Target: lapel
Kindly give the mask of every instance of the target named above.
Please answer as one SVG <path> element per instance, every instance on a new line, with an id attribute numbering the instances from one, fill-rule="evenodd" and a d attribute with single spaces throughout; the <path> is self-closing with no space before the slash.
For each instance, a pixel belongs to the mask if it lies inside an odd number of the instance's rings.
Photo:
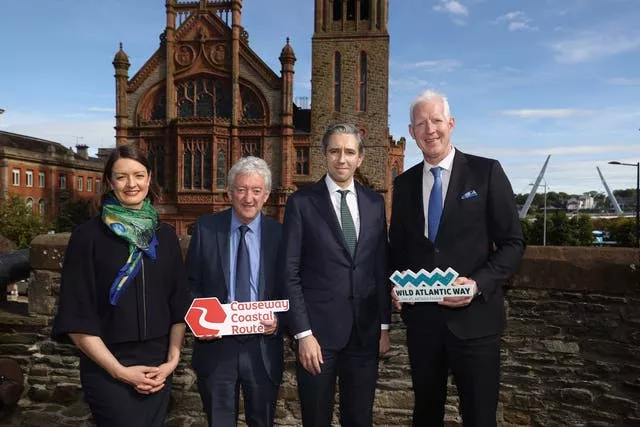
<path id="1" fill-rule="evenodd" d="M 226 289 L 228 297 L 230 291 L 229 276 L 230 255 L 229 254 L 231 219 L 231 207 L 221 214 L 220 220 L 221 222 L 217 228 L 216 237 L 218 248 L 218 254 L 220 258 L 220 264 L 223 272 Z M 211 276 L 215 278 L 215 274 Z"/>
<path id="2" fill-rule="evenodd" d="M 457 198 L 461 195 L 465 184 L 468 180 L 469 174 L 466 155 L 456 148 L 452 168 L 449 184 L 446 195 L 443 208 L 438 234 L 439 237 L 441 232 L 445 227 L 447 222 L 447 218 L 456 207 Z"/>
<path id="3" fill-rule="evenodd" d="M 425 229 L 426 221 L 424 212 L 423 193 L 423 184 L 424 162 L 423 160 L 419 165 L 419 167 L 415 167 L 414 171 L 414 175 L 410 181 L 411 185 L 410 192 L 410 198 L 413 202 L 411 206 L 407 207 L 413 212 L 408 212 L 405 216 L 405 218 L 417 218 L 416 228 L 415 233 L 421 236 L 423 243 L 430 245 L 434 245 L 429 239 L 425 237 Z"/>
<path id="4" fill-rule="evenodd" d="M 356 192 L 359 215 L 359 231 L 354 258 L 357 257 L 358 249 L 368 236 L 369 225 L 374 224 L 375 223 L 374 216 L 377 212 L 372 205 L 370 200 L 365 193 L 365 188 L 359 183 L 354 181 Z M 345 243 L 345 249 L 346 247 L 346 241 Z"/>
<path id="5" fill-rule="evenodd" d="M 320 219 L 326 222 L 336 242 L 338 242 L 342 245 L 344 253 L 351 259 L 351 256 L 348 249 L 334 208 L 331 202 L 329 192 L 325 180 L 326 175 L 314 184 L 312 188 L 314 195 L 310 200 L 315 206 L 320 217 Z"/>
<path id="6" fill-rule="evenodd" d="M 266 215 L 261 214 L 261 230 L 260 253 L 260 262 L 258 280 L 258 300 L 261 301 L 266 299 L 265 293 L 266 291 L 266 287 L 265 278 L 267 274 L 265 269 L 269 263 L 265 262 L 265 260 L 268 255 L 265 250 L 265 246 L 266 246 L 263 242 L 269 241 L 271 237 L 269 234 L 269 230 L 268 225 L 266 219 Z"/>

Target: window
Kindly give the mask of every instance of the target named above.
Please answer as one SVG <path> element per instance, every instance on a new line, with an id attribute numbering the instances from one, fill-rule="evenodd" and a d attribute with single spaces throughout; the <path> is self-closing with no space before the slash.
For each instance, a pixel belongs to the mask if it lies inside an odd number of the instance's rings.
<path id="1" fill-rule="evenodd" d="M 45 201 L 42 199 L 40 199 L 39 202 L 39 212 L 40 216 L 44 217 L 46 213 Z"/>
<path id="2" fill-rule="evenodd" d="M 356 0 L 347 0 L 347 20 L 355 20 L 355 4 Z"/>
<path id="3" fill-rule="evenodd" d="M 296 150 L 296 174 L 301 175 L 309 175 L 309 147 L 297 147 Z"/>
<path id="4" fill-rule="evenodd" d="M 39 188 L 44 188 L 45 186 L 45 173 L 43 172 L 39 172 L 38 175 Z"/>
<path id="5" fill-rule="evenodd" d="M 90 177 L 88 177 L 87 180 L 87 184 L 86 188 L 87 192 L 92 192 L 92 185 L 93 179 Z"/>
<path id="6" fill-rule="evenodd" d="M 13 169 L 12 172 L 12 182 L 14 186 L 19 186 L 20 184 L 20 170 L 18 169 Z"/>
<path id="7" fill-rule="evenodd" d="M 359 92 L 359 111 L 366 111 L 367 99 L 367 54 L 364 52 L 360 52 L 360 61 Z"/>
<path id="8" fill-rule="evenodd" d="M 156 141 L 148 144 L 148 159 L 151 166 L 151 171 L 153 176 L 160 187 L 164 187 L 165 183 L 164 160 L 164 147 L 161 141 Z"/>
<path id="9" fill-rule="evenodd" d="M 212 185 L 212 166 L 211 144 L 204 139 L 197 138 L 187 139 L 184 144 L 183 163 L 183 188 L 188 189 L 210 189 Z"/>
<path id="10" fill-rule="evenodd" d="M 340 111 L 341 103 L 341 56 L 340 52 L 335 52 L 334 59 L 334 111 L 338 112 Z"/>
<path id="11" fill-rule="evenodd" d="M 96 179 L 95 184 L 95 189 L 96 193 L 100 193 L 101 191 L 101 181 L 100 179 Z"/>
<path id="12" fill-rule="evenodd" d="M 26 172 L 26 186 L 29 187 L 33 187 L 33 171 L 29 170 L 27 171 Z"/>
<path id="13" fill-rule="evenodd" d="M 59 175 L 59 189 L 64 190 L 67 188 L 67 179 L 66 175 Z"/>
<path id="14" fill-rule="evenodd" d="M 77 182 L 77 191 L 83 191 L 83 177 L 78 177 Z"/>
<path id="15" fill-rule="evenodd" d="M 205 117 L 212 117 L 231 118 L 231 100 L 230 83 L 222 80 L 206 79 L 202 79 L 189 80 L 178 84 L 176 88 L 177 92 L 178 115 L 182 118 Z"/>
<path id="16" fill-rule="evenodd" d="M 31 198 L 27 198 L 26 202 L 26 206 L 29 211 L 33 212 L 33 199 Z"/>
<path id="17" fill-rule="evenodd" d="M 227 155 L 226 157 L 227 150 L 228 140 L 224 139 L 217 139 L 217 146 L 218 152 L 216 162 L 216 189 L 221 190 L 225 189 L 227 182 Z"/>
<path id="18" fill-rule="evenodd" d="M 251 156 L 258 157 L 262 157 L 262 145 L 260 140 L 256 139 L 242 139 L 241 142 L 241 157 Z"/>
<path id="19" fill-rule="evenodd" d="M 333 20 L 335 21 L 342 20 L 342 0 L 333 0 Z"/>
<path id="20" fill-rule="evenodd" d="M 360 19 L 362 20 L 366 20 L 370 19 L 370 1 L 372 0 L 360 0 Z"/>

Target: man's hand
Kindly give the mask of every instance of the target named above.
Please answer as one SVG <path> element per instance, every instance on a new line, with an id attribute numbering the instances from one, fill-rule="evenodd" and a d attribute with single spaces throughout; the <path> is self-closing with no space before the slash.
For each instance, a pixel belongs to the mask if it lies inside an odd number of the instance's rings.
<path id="1" fill-rule="evenodd" d="M 443 297 L 445 298 L 441 301 L 437 304 L 451 308 L 457 308 L 464 307 L 470 304 L 474 297 L 478 293 L 478 288 L 476 282 L 472 279 L 464 277 L 459 277 L 454 281 L 453 286 L 464 285 L 472 285 L 473 287 L 472 292 L 470 296 L 465 296 Z"/>
<path id="2" fill-rule="evenodd" d="M 303 367 L 311 374 L 316 375 L 321 372 L 321 366 L 324 362 L 322 357 L 321 348 L 319 344 L 313 335 L 309 335 L 298 340 L 298 354 L 299 360 Z"/>
<path id="3" fill-rule="evenodd" d="M 273 334 L 276 330 L 278 322 L 278 320 L 277 316 L 274 316 L 274 320 L 272 321 L 268 321 L 264 320 L 260 322 L 264 326 L 264 330 L 263 334 L 265 335 L 269 335 Z"/>
<path id="4" fill-rule="evenodd" d="M 386 354 L 390 349 L 390 340 L 389 331 L 388 329 L 386 330 L 381 330 L 381 334 L 379 344 L 379 355 L 382 356 Z"/>

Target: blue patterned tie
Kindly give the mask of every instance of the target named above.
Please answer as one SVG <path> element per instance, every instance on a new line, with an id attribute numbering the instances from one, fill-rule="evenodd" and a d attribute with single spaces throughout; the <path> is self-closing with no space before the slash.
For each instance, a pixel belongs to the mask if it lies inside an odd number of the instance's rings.
<path id="1" fill-rule="evenodd" d="M 349 209 L 347 202 L 346 197 L 350 190 L 336 190 L 341 194 L 340 211 L 342 229 L 344 238 L 351 255 L 354 256 L 357 240 L 357 236 L 355 227 L 354 222 Z"/>
<path id="2" fill-rule="evenodd" d="M 433 242 L 435 242 L 437 235 L 441 217 L 443 204 L 442 201 L 442 194 L 441 167 L 435 167 L 430 169 L 430 170 L 434 177 L 434 181 L 429 198 L 428 213 L 428 238 Z"/>
<path id="3" fill-rule="evenodd" d="M 236 260 L 236 285 L 235 297 L 236 301 L 243 302 L 251 301 L 250 278 L 250 269 L 249 252 L 245 240 L 246 233 L 250 228 L 244 224 L 239 227 L 240 233 L 240 237 L 238 245 L 238 250 Z"/>

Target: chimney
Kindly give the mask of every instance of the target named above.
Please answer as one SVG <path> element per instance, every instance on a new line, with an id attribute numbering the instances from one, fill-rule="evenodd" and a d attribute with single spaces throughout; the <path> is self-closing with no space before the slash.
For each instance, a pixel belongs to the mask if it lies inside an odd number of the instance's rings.
<path id="1" fill-rule="evenodd" d="M 88 154 L 88 146 L 83 144 L 78 144 L 80 145 L 76 145 L 76 151 L 78 155 L 79 156 L 85 160 L 88 160 L 89 155 Z"/>

